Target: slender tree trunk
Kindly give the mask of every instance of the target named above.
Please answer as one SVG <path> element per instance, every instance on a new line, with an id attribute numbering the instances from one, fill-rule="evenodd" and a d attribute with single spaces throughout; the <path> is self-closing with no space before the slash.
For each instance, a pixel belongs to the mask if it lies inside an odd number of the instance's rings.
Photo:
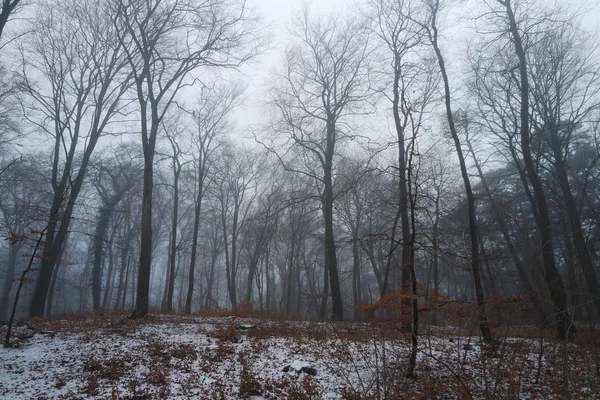
<path id="1" fill-rule="evenodd" d="M 388 292 L 390 284 L 389 285 L 390 280 L 392 283 L 392 287 L 399 282 L 396 276 L 396 272 L 399 272 L 397 268 L 392 271 L 392 264 L 395 258 L 396 248 L 397 250 L 398 245 L 396 242 L 396 236 L 398 224 L 401 218 L 401 208 L 398 206 L 393 222 L 390 237 L 390 244 L 389 251 L 386 258 L 386 263 L 383 280 L 380 286 L 380 297 L 385 296 Z M 393 276 L 390 279 L 390 274 Z"/>
<path id="2" fill-rule="evenodd" d="M 192 242 L 192 246 L 188 276 L 188 284 L 185 307 L 185 312 L 189 314 L 191 311 L 193 296 L 194 287 L 195 281 L 195 268 L 196 264 L 197 252 L 199 233 L 199 229 L 201 206 L 201 199 L 197 199 L 195 210 L 194 225 L 194 229 Z"/>
<path id="3" fill-rule="evenodd" d="M 83 175 L 79 174 L 73 182 L 71 188 L 71 192 L 68 198 L 64 211 L 61 216 L 60 211 L 64 202 L 64 197 L 67 191 L 66 185 L 58 187 L 55 191 L 53 202 L 48 220 L 48 228 L 44 242 L 44 246 L 41 257 L 40 268 L 30 305 L 29 314 L 32 317 L 36 317 L 43 316 L 46 308 L 46 302 L 49 292 L 52 278 L 56 264 L 60 257 L 64 243 L 67 237 L 75 201 L 83 183 Z M 81 170 L 85 170 L 88 164 L 82 165 Z"/>
<path id="4" fill-rule="evenodd" d="M 492 336 L 488 321 L 485 301 L 480 273 L 479 249 L 475 205 L 475 201 L 461 144 L 455 124 L 451 106 L 451 95 L 449 81 L 446 70 L 444 59 L 438 44 L 438 32 L 436 24 L 439 0 L 436 0 L 433 11 L 431 24 L 430 39 L 437 57 L 438 62 L 444 85 L 444 93 L 446 112 L 451 135 L 453 139 L 457 155 L 459 160 L 461 173 L 463 179 L 467 200 L 469 219 L 470 245 L 471 255 L 471 270 L 473 277 L 475 293 L 478 309 L 480 329 L 484 342 L 489 343 L 492 341 Z"/>
<path id="5" fill-rule="evenodd" d="M 175 273 L 177 250 L 177 234 L 178 220 L 179 198 L 179 177 L 181 170 L 181 165 L 176 163 L 174 159 L 174 177 L 173 200 L 173 211 L 171 229 L 170 263 L 168 276 L 167 278 L 168 286 L 166 302 L 166 311 L 170 312 L 173 308 L 173 295 L 175 283 Z M 189 312 L 186 307 L 186 312 Z"/>
<path id="6" fill-rule="evenodd" d="M 10 243 L 9 249 L 8 260 L 4 284 L 2 294 L 0 298 L 0 320 L 4 321 L 8 315 L 9 307 L 10 294 L 13 284 L 15 273 L 18 253 L 21 247 L 21 242 L 15 242 Z"/>
<path id="7" fill-rule="evenodd" d="M 440 281 L 439 276 L 439 242 L 438 238 L 439 232 L 440 208 L 439 203 L 440 197 L 438 193 L 435 202 L 435 213 L 432 237 L 433 257 L 432 263 L 433 275 L 433 286 L 434 296 L 438 299 L 439 289 L 439 285 Z M 438 318 L 437 312 L 433 309 L 431 317 L 432 325 L 436 326 L 438 323 Z"/>
<path id="8" fill-rule="evenodd" d="M 327 308 L 329 293 L 329 271 L 326 267 L 324 270 L 323 293 L 319 311 L 319 318 L 324 321 L 327 317 Z"/>
<path id="9" fill-rule="evenodd" d="M 569 221 L 569 225 L 577 258 L 581 268 L 596 311 L 596 318 L 600 318 L 600 290 L 594 264 L 583 232 L 581 220 L 577 204 L 572 191 L 561 149 L 561 144 L 558 136 L 557 127 L 553 127 L 550 131 L 550 140 L 554 157 L 555 171 L 557 180 L 558 180 Z"/>
<path id="10" fill-rule="evenodd" d="M 93 241 L 93 247 L 94 261 L 92 267 L 92 287 L 93 309 L 96 310 L 100 309 L 101 305 L 101 299 L 102 277 L 103 273 L 102 264 L 106 236 L 114 209 L 123 196 L 123 195 L 119 193 L 111 198 L 109 201 L 100 208 L 99 214 Z"/>
<path id="11" fill-rule="evenodd" d="M 374 247 L 373 240 L 369 240 L 369 241 L 364 247 L 365 252 L 373 270 L 378 286 L 379 291 L 378 292 L 379 294 L 383 293 L 384 279 L 381 270 L 378 266 L 377 260 L 376 260 Z"/>
<path id="12" fill-rule="evenodd" d="M 343 320 L 343 305 L 337 264 L 336 249 L 333 227 L 333 200 L 334 202 L 332 173 L 336 128 L 334 123 L 328 121 L 327 128 L 327 142 L 325 158 L 324 181 L 324 195 L 323 214 L 325 226 L 325 241 L 324 245 L 325 255 L 325 266 L 329 273 L 329 277 L 332 300 L 332 317 L 334 321 L 339 321 Z"/>
<path id="13" fill-rule="evenodd" d="M 526 270 L 525 266 L 512 239 L 501 210 L 494 198 L 480 164 L 474 152 L 471 141 L 467 137 L 467 144 L 471 154 L 481 182 L 484 189 L 492 210 L 510 254 L 512 260 L 514 264 L 524 289 L 539 315 L 542 322 L 546 320 L 547 316 L 540 302 L 538 294 L 533 285 Z"/>
<path id="14" fill-rule="evenodd" d="M 216 248 L 216 242 L 212 250 L 211 257 L 210 270 L 208 279 L 207 284 L 207 289 L 205 303 L 205 309 L 209 309 L 214 306 L 213 297 L 213 290 L 215 278 L 215 273 L 217 260 L 218 256 L 218 252 Z"/>
<path id="15" fill-rule="evenodd" d="M 566 229 L 563 229 L 564 234 L 566 274 L 567 280 L 567 290 L 570 295 L 570 303 L 574 313 L 574 320 L 583 320 L 581 303 L 579 299 L 579 291 L 577 282 L 575 257 L 571 239 Z M 565 221 L 564 216 L 560 213 L 563 227 L 566 227 L 568 223 Z"/>
<path id="16" fill-rule="evenodd" d="M 402 237 L 401 242 L 402 249 L 401 258 L 401 290 L 405 293 L 409 293 L 411 285 L 410 268 L 409 269 L 411 247 L 410 243 L 410 233 L 408 205 L 407 182 L 407 173 L 405 139 L 405 130 L 406 126 L 402 124 L 400 113 L 400 107 L 401 95 L 399 85 L 401 74 L 400 58 L 395 56 L 395 70 L 393 88 L 393 111 L 398 143 L 398 166 L 399 170 L 398 205 L 400 217 Z M 407 297 L 402 299 L 402 323 L 401 330 L 406 333 L 411 332 L 410 311 L 411 300 Z M 397 287 L 395 282 L 393 287 Z"/>
<path id="17" fill-rule="evenodd" d="M 353 291 L 354 313 L 354 319 L 356 320 L 360 319 L 361 315 L 360 307 L 363 303 L 362 298 L 362 290 L 360 258 L 358 231 L 353 234 L 352 252 L 353 256 Z"/>
<path id="18" fill-rule="evenodd" d="M 296 236 L 295 231 L 293 226 L 292 228 L 292 234 L 290 244 L 290 250 L 287 263 L 288 265 L 287 271 L 286 294 L 286 312 L 288 315 L 291 314 L 292 304 L 292 284 L 292 280 L 294 268 L 294 263 L 296 243 Z"/>
<path id="19" fill-rule="evenodd" d="M 121 301 L 124 291 L 124 286 L 126 278 L 125 274 L 127 269 L 128 259 L 128 249 L 124 247 L 121 251 L 120 260 L 121 258 L 121 265 L 119 273 L 119 277 L 117 289 L 117 294 L 114 308 L 115 310 L 120 309 Z"/>
<path id="20" fill-rule="evenodd" d="M 529 115 L 529 89 L 528 70 L 525 52 L 516 20 L 510 0 L 505 0 L 501 3 L 505 6 L 508 18 L 510 32 L 519 63 L 521 108 L 520 113 L 520 130 L 521 146 L 526 172 L 532 187 L 538 214 L 536 221 L 541 238 L 541 243 L 543 258 L 545 279 L 549 289 L 554 308 L 554 313 L 557 324 L 557 332 L 560 339 L 574 340 L 576 329 L 568 309 L 567 298 L 562 278 L 556 266 L 554 255 L 552 225 L 545 194 L 542 183 L 539 177 L 534 164 L 530 146 Z"/>
<path id="21" fill-rule="evenodd" d="M 114 286 L 116 256 L 115 256 L 113 248 L 114 248 L 114 242 L 115 230 L 113 232 L 108 250 L 108 259 L 109 261 L 106 284 L 103 295 L 102 308 L 106 310 L 109 308 Z"/>
<path id="22" fill-rule="evenodd" d="M 409 239 L 409 256 L 407 268 L 410 274 L 410 286 L 412 297 L 410 301 L 412 319 L 410 324 L 411 332 L 411 351 L 409 359 L 409 366 L 407 372 L 407 377 L 414 377 L 414 373 L 416 366 L 416 361 L 418 349 L 419 310 L 418 307 L 418 283 L 414 264 L 415 256 L 416 232 L 416 203 L 417 193 L 413 193 L 413 186 L 408 181 L 408 195 L 410 199 L 410 215 L 411 233 Z M 412 161 L 412 156 L 409 160 L 408 166 L 411 167 Z M 413 134 L 413 146 L 415 138 Z"/>
<path id="23" fill-rule="evenodd" d="M 49 288 L 48 295 L 46 302 L 44 316 L 51 316 L 52 314 L 53 303 L 55 290 L 58 279 L 58 274 L 60 270 L 60 265 L 61 264 L 57 263 L 54 270 Z"/>

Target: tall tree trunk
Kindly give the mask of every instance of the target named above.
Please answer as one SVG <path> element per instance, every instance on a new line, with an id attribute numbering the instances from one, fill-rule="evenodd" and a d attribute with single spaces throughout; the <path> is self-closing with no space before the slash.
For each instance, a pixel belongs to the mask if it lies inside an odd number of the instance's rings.
<path id="1" fill-rule="evenodd" d="M 403 125 L 400 115 L 400 103 L 405 94 L 400 92 L 401 62 L 400 58 L 397 54 L 394 59 L 393 102 L 393 113 L 398 143 L 398 205 L 400 217 L 402 237 L 401 242 L 402 249 L 401 258 L 401 290 L 405 293 L 409 293 L 411 280 L 409 267 L 411 247 L 410 242 L 410 227 L 408 207 L 407 180 L 407 172 L 405 138 L 405 132 L 407 119 L 407 115 Z M 402 298 L 402 323 L 401 330 L 406 333 L 411 332 L 410 311 L 411 300 L 407 297 Z M 395 281 L 393 284 L 396 289 L 397 284 Z"/>
<path id="2" fill-rule="evenodd" d="M 55 290 L 58 279 L 58 274 L 60 270 L 60 263 L 56 263 L 49 288 L 48 295 L 46 302 L 44 315 L 48 316 L 52 316 L 53 303 Z"/>
<path id="3" fill-rule="evenodd" d="M 438 240 L 439 232 L 440 208 L 440 196 L 438 192 L 435 201 L 435 212 L 433 228 L 432 239 L 433 254 L 432 255 L 433 283 L 433 287 L 434 295 L 437 300 L 439 291 L 439 285 L 440 281 L 439 276 L 439 238 Z M 436 326 L 438 323 L 438 315 L 435 309 L 434 311 L 433 309 L 431 317 L 432 325 Z"/>
<path id="4" fill-rule="evenodd" d="M 63 247 L 67 237 L 75 202 L 81 189 L 83 182 L 83 172 L 81 172 L 73 181 L 70 188 L 70 194 L 67 193 L 67 187 L 66 183 L 56 188 L 51 209 L 48 220 L 48 228 L 44 242 L 44 246 L 41 257 L 40 268 L 30 305 L 29 312 L 29 316 L 34 317 L 43 316 L 46 308 L 46 300 L 48 296 L 53 273 L 57 263 L 60 258 Z M 80 171 L 86 171 L 87 167 L 87 163 L 82 164 Z M 63 206 L 65 200 L 67 199 L 62 216 L 60 212 Z"/>
<path id="5" fill-rule="evenodd" d="M 169 312 L 173 310 L 173 295 L 175 283 L 175 273 L 177 250 L 177 234 L 178 220 L 179 198 L 179 177 L 181 170 L 181 164 L 175 163 L 174 159 L 174 177 L 173 200 L 173 211 L 171 229 L 170 258 L 169 271 L 167 279 L 168 285 L 165 310 Z M 189 312 L 186 307 L 186 312 Z"/>
<path id="6" fill-rule="evenodd" d="M 584 235 L 579 211 L 571 187 L 561 149 L 561 143 L 558 134 L 558 127 L 555 126 L 550 129 L 550 141 L 554 157 L 555 171 L 556 177 L 559 183 L 569 222 L 570 231 L 573 239 L 573 243 L 579 264 L 581 268 L 596 311 L 596 318 L 600 318 L 600 290 L 594 264 Z"/>
<path id="7" fill-rule="evenodd" d="M 574 313 L 574 320 L 583 320 L 581 303 L 579 299 L 579 291 L 577 282 L 575 257 L 571 239 L 566 229 L 563 228 L 565 249 L 565 258 L 567 282 L 567 290 L 570 295 L 570 303 Z M 561 212 L 562 227 L 566 227 L 568 223 L 564 218 Z"/>
<path id="8" fill-rule="evenodd" d="M 116 257 L 113 250 L 114 246 L 114 240 L 115 232 L 114 229 L 111 236 L 110 243 L 108 250 L 108 258 L 109 262 L 107 274 L 107 278 L 105 287 L 103 295 L 102 306 L 103 309 L 108 309 L 110 305 L 110 300 L 112 296 L 114 286 L 115 268 Z"/>
<path id="9" fill-rule="evenodd" d="M 413 190 L 413 186 L 409 180 L 408 185 L 408 199 L 410 199 L 410 228 L 411 233 L 409 237 L 409 252 L 408 263 L 406 268 L 410 274 L 410 286 L 412 297 L 410 301 L 412 319 L 410 324 L 411 332 L 411 351 L 409 359 L 409 366 L 407 372 L 407 377 L 414 377 L 414 371 L 416 367 L 416 363 L 418 348 L 419 311 L 418 306 L 418 291 L 417 278 L 414 264 L 415 256 L 416 232 L 416 213 L 417 193 Z M 412 168 L 412 155 L 408 162 L 408 167 Z M 416 133 L 413 132 L 412 143 L 413 147 Z"/>
<path id="10" fill-rule="evenodd" d="M 287 263 L 288 265 L 287 271 L 286 294 L 286 314 L 291 314 L 292 306 L 293 289 L 292 291 L 294 264 L 296 244 L 296 237 L 294 227 L 292 227 L 292 234 L 289 246 L 290 246 L 290 249 Z"/>
<path id="11" fill-rule="evenodd" d="M 215 273 L 217 260 L 218 256 L 218 252 L 216 248 L 216 243 L 211 253 L 211 258 L 209 276 L 207 282 L 207 287 L 205 303 L 205 309 L 209 309 L 214 307 L 213 296 L 213 290 L 215 279 Z"/>
<path id="12" fill-rule="evenodd" d="M 467 200 L 469 219 L 470 247 L 471 253 L 471 270 L 473 278 L 479 317 L 479 323 L 480 329 L 484 342 L 489 343 L 492 341 L 492 336 L 488 321 L 484 294 L 481 280 L 477 226 L 476 218 L 475 201 L 461 144 L 455 124 L 451 104 L 451 95 L 449 81 L 446 70 L 444 59 L 438 44 L 438 31 L 436 22 L 439 4 L 439 0 L 436 0 L 432 7 L 432 11 L 431 29 L 429 33 L 430 40 L 436 54 L 444 85 L 444 93 L 445 105 L 448 123 L 459 161 L 461 173 L 465 189 Z"/>
<path id="13" fill-rule="evenodd" d="M 102 275 L 103 273 L 102 262 L 104 258 L 104 249 L 106 238 L 106 236 L 114 209 L 123 196 L 124 195 L 119 193 L 114 196 L 105 204 L 100 209 L 93 241 L 93 247 L 94 261 L 92 267 L 92 287 L 93 309 L 96 310 L 100 309 L 101 305 Z"/>
<path id="14" fill-rule="evenodd" d="M 368 258 L 374 273 L 378 286 L 379 291 L 378 292 L 379 294 L 383 293 L 384 280 L 381 269 L 378 265 L 375 255 L 374 245 L 373 240 L 369 240 L 365 246 L 363 246 L 365 252 Z"/>
<path id="15" fill-rule="evenodd" d="M 11 241 L 10 243 L 6 273 L 4 282 L 3 289 L 0 299 L 0 320 L 4 321 L 8 315 L 9 308 L 10 294 L 13 284 L 16 267 L 18 253 L 21 247 L 21 242 L 15 241 Z"/>
<path id="16" fill-rule="evenodd" d="M 538 214 L 536 221 L 541 240 L 545 279 L 549 289 L 554 308 L 554 313 L 557 324 L 557 332 L 560 339 L 574 340 L 576 329 L 568 309 L 567 298 L 562 278 L 556 266 L 554 255 L 552 224 L 543 187 L 534 164 L 530 146 L 529 115 L 529 90 L 528 67 L 524 48 L 510 0 L 505 0 L 500 3 L 505 6 L 509 24 L 509 29 L 519 63 L 521 109 L 520 110 L 520 127 L 521 149 L 528 178 L 531 184 Z"/>
<path id="17" fill-rule="evenodd" d="M 201 199 L 199 196 L 196 200 L 195 214 L 194 219 L 194 228 L 191 253 L 189 270 L 188 275 L 188 284 L 185 307 L 185 312 L 189 314 L 191 311 L 195 279 L 195 268 L 196 264 L 197 252 L 199 233 L 199 229 L 201 206 Z"/>
<path id="18" fill-rule="evenodd" d="M 538 313 L 542 324 L 547 318 L 547 314 L 543 308 L 533 284 L 526 270 L 526 266 L 519 255 L 517 249 L 512 240 L 509 230 L 499 206 L 493 197 L 492 192 L 489 186 L 480 163 L 474 152 L 471 142 L 468 137 L 466 141 L 471 154 L 481 182 L 489 202 L 490 206 L 500 230 L 518 274 L 521 281 L 521 284 L 532 304 Z"/>
<path id="19" fill-rule="evenodd" d="M 332 172 L 336 129 L 335 124 L 329 121 L 326 128 L 327 130 L 327 141 L 325 158 L 324 179 L 324 195 L 323 214 L 325 226 L 325 239 L 324 243 L 325 257 L 325 266 L 329 273 L 329 277 L 332 300 L 332 317 L 334 321 L 339 321 L 343 320 L 343 305 L 337 264 L 336 247 L 333 228 L 333 200 L 334 202 Z"/>
<path id="20" fill-rule="evenodd" d="M 401 216 L 401 209 L 402 208 L 398 207 L 394 218 L 390 235 L 390 244 L 389 251 L 386 258 L 386 262 L 385 269 L 383 272 L 383 278 L 382 282 L 380 286 L 380 298 L 386 295 L 389 289 L 390 281 L 392 282 L 392 285 L 397 284 L 398 279 L 395 275 L 398 269 L 392 270 L 392 263 L 394 262 L 396 250 L 398 246 L 396 242 L 396 236 L 398 224 L 400 220 Z M 390 273 L 392 276 L 390 279 Z"/>
<path id="21" fill-rule="evenodd" d="M 137 278 L 137 288 L 135 300 L 135 307 L 132 316 L 134 318 L 144 317 L 148 312 L 149 308 L 149 295 L 151 271 L 152 253 L 152 219 L 153 187 L 153 154 L 144 155 L 145 161 L 143 183 L 141 232 L 139 263 Z"/>
<path id="22" fill-rule="evenodd" d="M 327 307 L 329 295 L 329 271 L 326 267 L 323 271 L 324 271 L 323 291 L 319 312 L 319 317 L 321 320 L 325 320 L 327 316 Z"/>
<path id="23" fill-rule="evenodd" d="M 362 295 L 361 268 L 360 256 L 359 247 L 359 242 L 358 231 L 353 234 L 352 252 L 353 256 L 353 292 L 354 314 L 354 319 L 356 320 L 360 319 L 361 315 L 360 306 L 363 304 Z"/>

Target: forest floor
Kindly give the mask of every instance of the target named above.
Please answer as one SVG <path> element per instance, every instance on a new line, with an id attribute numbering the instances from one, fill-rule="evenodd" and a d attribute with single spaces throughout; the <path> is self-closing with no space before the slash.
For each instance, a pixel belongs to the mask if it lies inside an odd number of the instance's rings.
<path id="1" fill-rule="evenodd" d="M 408 379 L 405 375 L 410 349 L 410 338 L 386 323 L 321 323 L 268 318 L 221 316 L 189 316 L 154 314 L 140 320 L 129 320 L 125 314 L 95 314 L 82 316 L 70 316 L 28 321 L 14 330 L 13 347 L 0 347 L 0 399 L 293 399 L 464 399 L 581 399 L 600 398 L 600 378 L 598 336 L 581 330 L 577 343 L 567 344 L 540 337 L 539 331 L 524 329 L 507 331 L 494 345 L 481 345 L 477 336 L 456 328 L 422 327 L 417 358 L 416 376 Z M 0 329 L 4 338 L 6 326 Z"/>

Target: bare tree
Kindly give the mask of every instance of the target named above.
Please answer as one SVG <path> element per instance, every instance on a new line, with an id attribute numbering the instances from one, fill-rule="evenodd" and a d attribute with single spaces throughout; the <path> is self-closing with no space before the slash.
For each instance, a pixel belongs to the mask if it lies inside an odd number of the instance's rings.
<path id="1" fill-rule="evenodd" d="M 344 140 L 353 137 L 349 127 L 350 117 L 363 111 L 365 102 L 370 93 L 368 73 L 369 32 L 363 22 L 352 19 L 343 22 L 340 17 L 312 18 L 307 7 L 294 23 L 293 33 L 297 43 L 286 50 L 286 68 L 273 91 L 272 103 L 279 115 L 277 121 L 270 127 L 283 142 L 266 145 L 280 160 L 285 169 L 301 174 L 314 183 L 319 193 L 322 209 L 325 234 L 324 239 L 325 266 L 331 290 L 333 320 L 343 320 L 343 309 L 334 233 L 334 176 L 336 151 Z M 323 306 L 328 300 L 325 296 Z"/>
<path id="2" fill-rule="evenodd" d="M 24 258 L 19 255 L 22 249 L 31 245 L 30 230 L 38 224 L 39 220 L 43 220 L 47 210 L 43 208 L 48 188 L 44 183 L 43 176 L 47 170 L 40 169 L 29 161 L 20 160 L 4 173 L 0 179 L 0 221 L 1 236 L 8 244 L 8 253 L 2 290 L 0 294 L 0 320 L 5 320 L 9 307 L 10 295 L 15 279 L 17 269 Z"/>
<path id="3" fill-rule="evenodd" d="M 385 73 L 391 90 L 385 89 L 382 92 L 391 105 L 398 150 L 398 208 L 392 227 L 389 256 L 384 278 L 383 287 L 381 295 L 385 295 L 389 285 L 395 290 L 401 289 L 406 293 L 411 292 L 410 271 L 414 262 L 410 256 L 414 251 L 415 244 L 410 241 L 414 233 L 410 229 L 410 205 L 408 190 L 411 170 L 407 160 L 411 157 L 408 149 L 415 145 L 414 140 L 420 133 L 425 113 L 433 101 L 439 74 L 430 68 L 425 60 L 429 55 L 429 49 L 423 46 L 425 39 L 425 31 L 421 25 L 415 22 L 416 15 L 424 10 L 413 1 L 393 1 L 379 0 L 374 3 L 377 33 L 384 45 L 386 64 L 391 65 Z M 402 328 L 406 332 L 412 332 L 410 318 L 404 318 Z M 410 308 L 410 300 L 406 297 L 403 301 L 403 313 L 407 314 Z M 401 236 L 398 241 L 395 235 L 400 220 Z M 401 250 L 400 264 L 394 255 L 400 246 Z M 392 259 L 396 263 L 396 267 L 392 269 Z"/>
<path id="4" fill-rule="evenodd" d="M 457 113 L 456 117 L 458 124 L 462 129 L 467 147 L 470 153 L 482 186 L 488 200 L 492 212 L 498 225 L 522 284 L 525 291 L 539 315 L 542 322 L 546 321 L 546 314 L 540 302 L 539 296 L 528 274 L 525 264 L 519 254 L 513 238 L 510 233 L 505 217 L 497 200 L 493 195 L 484 172 L 482 164 L 478 158 L 474 147 L 475 135 L 470 132 L 469 125 L 469 116 L 465 113 Z"/>
<path id="5" fill-rule="evenodd" d="M 230 303 L 233 308 L 238 306 L 237 278 L 239 269 L 241 246 L 241 233 L 247 222 L 255 200 L 258 194 L 258 180 L 263 173 L 261 163 L 257 161 L 257 154 L 250 152 L 244 152 L 230 145 L 222 154 L 219 169 L 220 182 L 216 183 L 215 191 L 220 211 L 220 219 L 225 256 L 227 287 Z"/>
<path id="6" fill-rule="evenodd" d="M 492 342 L 492 336 L 488 321 L 485 301 L 480 270 L 479 248 L 475 205 L 475 201 L 460 138 L 455 124 L 454 115 L 452 109 L 452 104 L 450 84 L 443 55 L 438 42 L 438 29 L 437 22 L 439 14 L 440 4 L 440 0 L 430 0 L 428 3 L 429 11 L 426 22 L 421 24 L 427 33 L 428 38 L 435 52 L 442 77 L 444 89 L 444 96 L 447 121 L 459 161 L 461 173 L 467 199 L 469 219 L 471 270 L 473 276 L 476 298 L 479 314 L 480 328 L 483 339 L 486 343 Z"/>
<path id="7" fill-rule="evenodd" d="M 195 189 L 196 193 L 195 200 L 193 233 L 188 280 L 188 287 L 185 308 L 186 313 L 191 313 L 192 300 L 194 289 L 196 262 L 202 204 L 207 188 L 208 179 L 211 167 L 215 160 L 215 153 L 219 148 L 223 140 L 222 136 L 232 127 L 229 118 L 231 112 L 238 105 L 244 89 L 239 85 L 207 87 L 203 88 L 198 99 L 198 106 L 192 113 L 195 131 L 191 140 L 194 150 Z"/>
<path id="8" fill-rule="evenodd" d="M 566 293 L 562 278 L 556 264 L 554 249 L 554 241 L 552 223 L 547 198 L 532 149 L 531 94 L 529 64 L 528 57 L 523 37 L 524 30 L 530 31 L 533 37 L 539 37 L 530 29 L 539 25 L 539 21 L 547 17 L 544 11 L 540 11 L 540 18 L 525 14 L 517 16 L 512 0 L 496 0 L 497 7 L 489 4 L 492 19 L 500 28 L 495 37 L 499 34 L 509 40 L 514 50 L 511 64 L 516 67 L 510 67 L 519 73 L 507 76 L 505 85 L 511 84 L 513 91 L 507 91 L 507 96 L 512 96 L 519 106 L 514 124 L 520 143 L 520 150 L 524 166 L 520 173 L 524 188 L 527 192 L 531 202 L 542 250 L 544 277 L 549 290 L 557 325 L 558 336 L 563 339 L 573 340 L 576 332 L 568 307 Z M 519 160 L 512 138 L 509 137 L 511 151 L 515 160 Z M 505 127 L 510 118 L 498 120 Z M 529 4 L 525 1 L 517 11 L 522 10 Z"/>
<path id="9" fill-rule="evenodd" d="M 144 169 L 141 247 L 138 274 L 137 296 L 133 317 L 143 317 L 148 313 L 151 263 L 152 223 L 153 165 L 159 127 L 181 88 L 189 84 L 194 71 L 201 67 L 225 67 L 236 68 L 257 54 L 256 29 L 252 19 L 248 16 L 244 2 L 208 0 L 200 2 L 188 0 L 119 0 L 116 5 L 118 17 L 115 21 L 121 45 L 126 51 L 134 77 L 136 93 L 140 109 L 141 131 L 144 159 Z"/>
<path id="10" fill-rule="evenodd" d="M 253 299 L 253 292 L 255 283 L 258 279 L 257 274 L 261 258 L 264 257 L 270 243 L 277 231 L 277 227 L 283 203 L 283 194 L 281 182 L 272 180 L 270 187 L 265 185 L 261 195 L 260 193 L 257 200 L 257 206 L 247 222 L 244 234 L 244 247 L 247 262 L 248 272 L 246 284 L 245 300 L 246 304 L 250 304 Z"/>
<path id="11" fill-rule="evenodd" d="M 169 156 L 170 157 L 173 176 L 172 194 L 173 192 L 172 209 L 172 216 L 170 229 L 169 250 L 169 261 L 167 271 L 167 277 L 165 281 L 165 294 L 163 308 L 168 312 L 172 311 L 173 307 L 173 295 L 175 286 L 176 268 L 177 253 L 179 246 L 178 240 L 179 220 L 180 192 L 180 177 L 183 167 L 191 161 L 189 160 L 183 160 L 182 141 L 183 132 L 186 128 L 180 114 L 176 114 L 173 119 L 163 125 L 164 132 L 170 144 L 172 152 Z"/>
<path id="12" fill-rule="evenodd" d="M 531 105 L 531 123 L 538 140 L 545 143 L 549 150 L 549 171 L 556 181 L 560 190 L 565 214 L 578 262 L 582 269 L 598 318 L 600 318 L 600 288 L 590 249 L 587 242 L 578 199 L 571 181 L 568 162 L 577 135 L 582 129 L 578 127 L 594 117 L 593 113 L 600 108 L 600 70 L 598 66 L 598 44 L 591 42 L 598 39 L 586 36 L 568 22 L 554 23 L 539 41 L 528 49 L 529 73 L 531 77 L 530 101 Z"/>
<path id="13" fill-rule="evenodd" d="M 95 171 L 92 181 L 100 197 L 101 203 L 98 214 L 95 231 L 93 238 L 92 290 L 93 310 L 101 309 L 101 296 L 102 278 L 103 274 L 102 263 L 106 253 L 106 239 L 114 212 L 121 201 L 135 186 L 138 182 L 140 170 L 135 152 L 130 152 L 130 148 L 126 146 L 116 151 L 110 158 L 101 160 L 92 167 Z M 112 250 L 112 242 L 108 244 L 108 248 Z M 110 272 L 107 277 L 110 278 Z"/>
<path id="14" fill-rule="evenodd" d="M 106 1 L 96 0 L 83 3 L 75 0 L 61 0 L 41 3 L 36 18 L 37 29 L 31 36 L 22 52 L 24 88 L 32 102 L 27 104 L 29 121 L 53 138 L 52 167 L 51 178 L 53 193 L 39 274 L 30 308 L 30 316 L 43 315 L 53 273 L 67 237 L 73 213 L 92 154 L 98 141 L 113 119 L 125 107 L 121 99 L 131 81 L 123 68 L 127 65 L 123 50 L 118 46 L 110 15 L 105 12 Z M 34 82 L 34 76 L 43 80 L 39 85 Z"/>

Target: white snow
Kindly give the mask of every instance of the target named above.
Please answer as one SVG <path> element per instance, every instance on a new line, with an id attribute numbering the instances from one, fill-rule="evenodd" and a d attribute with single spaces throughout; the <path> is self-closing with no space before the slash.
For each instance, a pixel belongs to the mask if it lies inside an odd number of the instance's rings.
<path id="1" fill-rule="evenodd" d="M 460 398 L 460 387 L 466 387 L 476 399 L 496 393 L 497 399 L 514 391 L 518 398 L 551 398 L 552 388 L 544 382 L 534 383 L 541 367 L 541 378 L 552 377 L 551 382 L 560 379 L 549 360 L 560 356 L 546 340 L 546 352 L 539 363 L 539 341 L 507 338 L 500 343 L 497 358 L 489 357 L 477 341 L 458 335 L 425 335 L 421 337 L 416 372 L 421 378 L 415 380 L 404 378 L 410 347 L 410 338 L 399 335 L 383 338 L 367 324 L 335 324 L 210 317 L 154 316 L 143 323 L 81 322 L 83 329 L 76 329 L 78 321 L 42 323 L 37 330 L 56 330 L 56 335 L 35 334 L 18 347 L 8 348 L 0 347 L 0 399 L 123 399 L 127 397 L 181 399 L 222 397 L 228 399 L 248 398 L 256 400 L 286 398 L 292 393 L 312 392 L 312 399 L 341 399 L 344 392 L 372 394 L 391 371 L 397 378 L 399 387 L 411 393 L 424 395 L 434 386 L 449 393 L 449 398 Z M 600 398 L 592 386 L 581 385 L 579 398 Z M 299 372 L 305 367 L 315 368 L 318 376 L 282 372 L 286 365 Z M 253 330 L 239 331 L 240 324 L 253 325 Z M 472 350 L 463 350 L 465 343 L 472 344 Z M 588 376 L 592 382 L 593 365 Z M 249 392 L 240 394 L 241 387 Z"/>

